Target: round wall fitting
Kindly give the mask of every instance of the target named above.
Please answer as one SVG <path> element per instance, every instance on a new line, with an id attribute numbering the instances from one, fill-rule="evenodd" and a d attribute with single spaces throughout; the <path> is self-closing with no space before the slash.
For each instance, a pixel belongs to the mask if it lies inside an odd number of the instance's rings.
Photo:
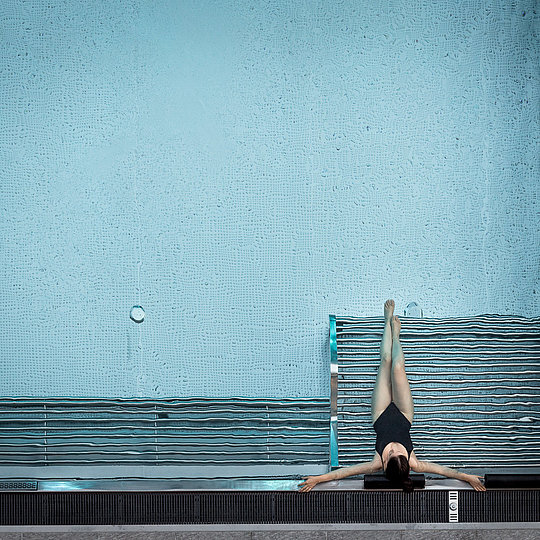
<path id="1" fill-rule="evenodd" d="M 423 311 L 420 307 L 416 302 L 410 302 L 405 309 L 404 314 L 405 316 L 409 317 L 422 318 L 423 316 Z"/>
<path id="2" fill-rule="evenodd" d="M 131 308 L 130 315 L 130 317 L 134 322 L 139 323 L 143 322 L 145 317 L 145 313 L 144 309 L 140 306 L 136 305 Z"/>

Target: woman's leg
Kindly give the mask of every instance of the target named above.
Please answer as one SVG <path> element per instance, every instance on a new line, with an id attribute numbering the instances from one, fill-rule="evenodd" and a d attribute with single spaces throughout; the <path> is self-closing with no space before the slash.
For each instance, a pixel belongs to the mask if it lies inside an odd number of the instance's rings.
<path id="1" fill-rule="evenodd" d="M 392 331 L 392 366 L 391 375 L 393 400 L 396 405 L 408 420 L 412 423 L 414 414 L 414 406 L 409 384 L 405 370 L 405 360 L 402 347 L 399 338 L 401 323 L 398 317 L 396 316 L 391 319 Z"/>
<path id="2" fill-rule="evenodd" d="M 385 323 L 380 352 L 381 359 L 374 389 L 372 395 L 371 406 L 372 420 L 373 424 L 392 401 L 391 369 L 392 365 L 392 337 L 391 320 L 394 309 L 394 300 L 387 300 L 384 307 Z"/>

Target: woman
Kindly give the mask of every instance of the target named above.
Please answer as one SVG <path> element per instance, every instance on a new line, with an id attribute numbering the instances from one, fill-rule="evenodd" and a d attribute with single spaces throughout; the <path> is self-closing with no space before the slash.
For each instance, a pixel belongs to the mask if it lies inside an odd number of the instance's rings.
<path id="1" fill-rule="evenodd" d="M 466 474 L 434 463 L 417 460 L 409 434 L 414 412 L 413 401 L 405 369 L 405 360 L 399 337 L 401 322 L 397 316 L 393 316 L 394 308 L 394 300 L 387 300 L 384 307 L 385 324 L 381 346 L 381 360 L 371 402 L 372 422 L 377 435 L 376 452 L 371 462 L 335 470 L 324 475 L 304 477 L 304 482 L 298 485 L 301 492 L 310 491 L 316 484 L 349 476 L 375 472 L 382 469 L 390 480 L 403 486 L 404 491 L 413 491 L 413 485 L 409 475 L 410 470 L 421 473 L 433 473 L 466 481 L 478 491 L 486 491 L 479 476 Z"/>

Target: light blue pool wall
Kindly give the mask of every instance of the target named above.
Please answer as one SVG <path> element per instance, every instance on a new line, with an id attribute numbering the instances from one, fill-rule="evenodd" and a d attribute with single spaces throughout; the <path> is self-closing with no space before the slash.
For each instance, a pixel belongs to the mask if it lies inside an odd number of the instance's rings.
<path id="1" fill-rule="evenodd" d="M 451 317 L 493 313 L 538 316 L 540 312 L 539 177 L 539 19 L 536 1 L 260 1 L 112 1 L 38 0 L 3 3 L 0 8 L 1 140 L 0 396 L 320 396 L 329 394 L 328 313 L 379 316 L 385 299 L 394 297 L 399 315 L 410 300 L 418 302 L 428 317 Z M 146 320 L 138 325 L 128 318 L 132 305 L 144 307 Z"/>

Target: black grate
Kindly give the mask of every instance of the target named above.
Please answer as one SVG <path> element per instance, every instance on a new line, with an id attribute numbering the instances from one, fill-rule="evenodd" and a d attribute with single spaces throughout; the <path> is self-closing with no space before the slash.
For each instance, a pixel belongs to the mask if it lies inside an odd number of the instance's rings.
<path id="1" fill-rule="evenodd" d="M 6 492 L 0 493 L 0 525 L 101 525 L 124 524 L 192 524 L 237 523 L 448 523 L 448 491 L 429 490 L 410 493 L 382 491 L 316 491 L 304 494 L 293 492 L 82 492 Z M 540 490 L 500 490 L 491 492 L 459 491 L 459 520 L 465 522 L 527 522 L 539 520 Z"/>
<path id="2" fill-rule="evenodd" d="M 38 481 L 0 481 L 0 490 L 4 491 L 7 490 L 38 490 Z"/>
<path id="3" fill-rule="evenodd" d="M 509 490 L 491 491 L 487 490 L 482 497 L 477 497 L 475 492 L 459 491 L 459 522 L 494 522 L 498 521 L 515 522 L 540 521 L 540 490 Z"/>

